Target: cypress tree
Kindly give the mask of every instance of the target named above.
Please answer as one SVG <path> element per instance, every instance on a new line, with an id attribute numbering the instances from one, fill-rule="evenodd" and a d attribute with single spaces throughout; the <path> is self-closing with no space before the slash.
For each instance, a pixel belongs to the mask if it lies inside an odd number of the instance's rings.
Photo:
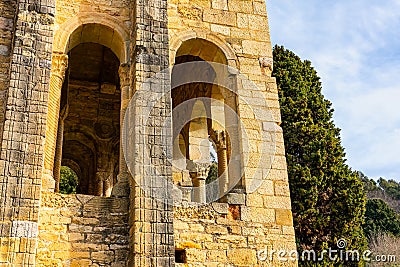
<path id="1" fill-rule="evenodd" d="M 346 249 L 359 249 L 361 255 L 366 246 L 366 239 L 363 233 L 362 226 L 365 210 L 366 199 L 362 184 L 355 173 L 346 165 L 344 149 L 341 144 L 340 131 L 334 124 L 331 102 L 324 98 L 320 79 L 309 61 L 302 61 L 297 55 L 281 46 L 275 46 L 273 51 L 274 67 L 273 75 L 277 80 L 280 101 L 286 153 L 297 244 L 299 252 L 314 249 L 317 253 L 328 248 L 337 249 L 336 242 L 340 239 L 345 239 L 347 243 Z M 334 266 L 356 266 L 357 263 L 342 262 L 337 261 Z M 300 262 L 300 266 L 315 266 L 315 263 Z M 328 261 L 319 266 L 331 265 L 332 261 Z"/>

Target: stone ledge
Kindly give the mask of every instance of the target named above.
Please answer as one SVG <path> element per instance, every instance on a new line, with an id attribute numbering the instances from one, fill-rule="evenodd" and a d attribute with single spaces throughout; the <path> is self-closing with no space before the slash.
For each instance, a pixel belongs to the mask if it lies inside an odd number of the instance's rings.
<path id="1" fill-rule="evenodd" d="M 233 205 L 245 205 L 246 201 L 246 194 L 244 193 L 228 193 L 223 197 L 221 198 L 221 202 Z"/>

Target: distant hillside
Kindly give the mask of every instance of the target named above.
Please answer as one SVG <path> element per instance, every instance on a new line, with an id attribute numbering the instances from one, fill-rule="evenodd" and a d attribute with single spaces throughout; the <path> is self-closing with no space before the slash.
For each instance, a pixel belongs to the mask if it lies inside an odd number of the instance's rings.
<path id="1" fill-rule="evenodd" d="M 376 237 L 388 235 L 395 237 L 400 237 L 400 184 L 393 180 L 385 180 L 384 178 L 380 178 L 377 182 L 367 177 L 363 173 L 359 172 L 360 180 L 364 183 L 364 187 L 368 199 L 367 202 L 363 228 L 366 235 L 369 239 L 371 244 Z M 395 241 L 399 243 L 399 240 Z"/>
<path id="2" fill-rule="evenodd" d="M 400 183 L 393 180 L 388 180 L 381 178 L 376 181 L 365 176 L 362 172 L 358 172 L 360 179 L 364 184 L 364 188 L 366 192 L 368 199 L 380 199 L 384 201 L 391 208 L 400 214 Z"/>

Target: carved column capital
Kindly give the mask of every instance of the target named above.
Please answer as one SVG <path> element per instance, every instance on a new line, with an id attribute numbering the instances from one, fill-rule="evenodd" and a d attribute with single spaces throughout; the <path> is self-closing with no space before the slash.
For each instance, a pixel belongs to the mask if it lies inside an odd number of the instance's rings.
<path id="1" fill-rule="evenodd" d="M 130 85 L 130 66 L 127 64 L 121 64 L 119 68 L 118 74 L 119 72 L 120 83 L 121 87 L 131 86 Z"/>
<path id="2" fill-rule="evenodd" d="M 206 179 L 207 175 L 208 177 L 208 172 L 210 168 L 210 163 L 206 162 L 195 162 L 191 160 L 188 160 L 187 163 L 187 169 L 189 170 L 191 178 L 193 179 L 194 178 L 200 179 L 202 178 Z"/>
<path id="3" fill-rule="evenodd" d="M 58 77 L 62 80 L 64 80 L 66 71 L 68 66 L 68 57 L 66 54 L 60 53 L 53 53 L 52 56 L 52 67 L 51 74 L 56 76 Z"/>
<path id="4" fill-rule="evenodd" d="M 224 149 L 226 149 L 226 136 L 225 131 L 219 130 L 215 130 L 211 129 L 210 132 L 210 136 L 211 138 L 214 142 L 217 148 L 217 150 Z"/>

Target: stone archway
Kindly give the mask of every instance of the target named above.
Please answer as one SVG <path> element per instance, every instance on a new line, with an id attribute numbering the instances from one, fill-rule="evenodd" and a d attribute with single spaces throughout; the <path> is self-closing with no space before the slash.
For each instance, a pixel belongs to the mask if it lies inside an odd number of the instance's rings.
<path id="1" fill-rule="evenodd" d="M 223 59 L 224 63 L 220 62 L 219 63 L 228 65 L 230 67 L 236 69 L 238 68 L 238 60 L 233 48 L 225 41 L 213 33 L 209 31 L 203 31 L 199 32 L 192 30 L 181 32 L 174 34 L 172 34 L 169 47 L 170 53 L 170 64 L 173 65 L 176 63 L 175 60 L 178 56 L 183 45 L 188 44 L 187 42 L 192 40 L 203 40 L 211 44 L 216 47 L 221 51 L 223 55 Z M 207 61 L 218 62 L 213 60 L 208 59 Z"/>
<path id="2" fill-rule="evenodd" d="M 85 12 L 78 15 L 70 19 L 61 25 L 59 29 L 55 33 L 53 45 L 53 53 L 65 54 L 81 42 L 95 42 L 110 48 L 116 55 L 122 64 L 129 62 L 129 46 L 130 40 L 129 35 L 129 31 L 120 20 L 114 17 L 103 13 Z M 90 24 L 98 26 L 91 28 L 93 34 L 86 35 L 85 33 L 88 29 L 83 30 L 83 26 Z M 82 36 L 85 35 L 87 39 L 82 40 Z"/>
<path id="3" fill-rule="evenodd" d="M 49 107 L 46 130 L 45 157 L 43 176 L 43 190 L 58 191 L 59 175 L 60 166 L 63 160 L 62 146 L 69 143 L 75 146 L 79 143 L 83 147 L 87 147 L 84 141 L 76 140 L 72 143 L 67 139 L 63 139 L 66 133 L 82 133 L 95 139 L 95 148 L 87 150 L 92 154 L 90 167 L 93 171 L 81 177 L 83 186 L 77 192 L 102 196 L 110 196 L 119 175 L 119 180 L 128 181 L 128 175 L 119 145 L 120 133 L 120 127 L 129 97 L 129 67 L 126 63 L 129 56 L 129 36 L 126 29 L 115 19 L 106 15 L 90 14 L 84 14 L 65 22 L 56 33 L 54 43 L 51 82 L 50 80 Z M 128 196 L 129 189 L 124 182 L 123 194 Z M 77 156 L 75 161 L 81 161 L 85 158 Z M 69 154 L 80 149 L 70 149 Z M 87 163 L 78 163 L 82 166 Z"/>
<path id="4" fill-rule="evenodd" d="M 192 62 L 204 62 L 199 65 L 186 65 L 185 68 L 195 80 L 206 80 L 210 82 L 197 82 L 180 85 L 172 89 L 172 100 L 174 109 L 184 103 L 185 108 L 178 108 L 173 117 L 174 129 L 174 138 L 181 136 L 183 143 L 187 144 L 185 156 L 188 162 L 186 168 L 190 173 L 193 189 L 193 197 L 190 201 L 203 203 L 211 199 L 221 198 L 227 191 L 229 187 L 240 186 L 237 180 L 231 184 L 228 173 L 239 173 L 241 166 L 239 157 L 234 157 L 237 162 L 228 170 L 228 161 L 233 150 L 239 156 L 239 149 L 237 116 L 232 116 L 232 111 L 236 112 L 236 97 L 235 93 L 212 82 L 217 78 L 214 63 L 224 66 L 224 72 L 228 72 L 229 61 L 223 50 L 214 43 L 202 38 L 189 38 L 180 44 L 176 51 L 172 48 L 175 58 L 170 60 L 177 65 Z M 213 188 L 211 192 L 205 192 L 205 179 L 207 175 L 210 159 L 206 160 L 210 153 L 210 140 L 215 146 L 218 160 L 218 188 Z M 180 178 L 173 180 L 187 186 L 187 176 L 184 169 L 181 172 L 173 175 Z M 181 74 L 176 73 L 175 67 L 172 72 L 172 85 L 180 84 L 178 80 Z M 188 121 L 187 125 L 177 126 L 177 122 Z M 182 192 L 183 199 L 187 199 L 186 193 Z M 182 162 L 182 158 L 176 157 L 177 161 Z M 236 133 L 230 137 L 227 133 Z M 173 151 L 180 151 L 176 147 Z M 182 168 L 182 163 L 178 164 Z M 177 133 L 178 129 L 182 132 Z M 176 140 L 175 145 L 179 144 Z M 187 190 L 183 187 L 182 191 Z"/>

